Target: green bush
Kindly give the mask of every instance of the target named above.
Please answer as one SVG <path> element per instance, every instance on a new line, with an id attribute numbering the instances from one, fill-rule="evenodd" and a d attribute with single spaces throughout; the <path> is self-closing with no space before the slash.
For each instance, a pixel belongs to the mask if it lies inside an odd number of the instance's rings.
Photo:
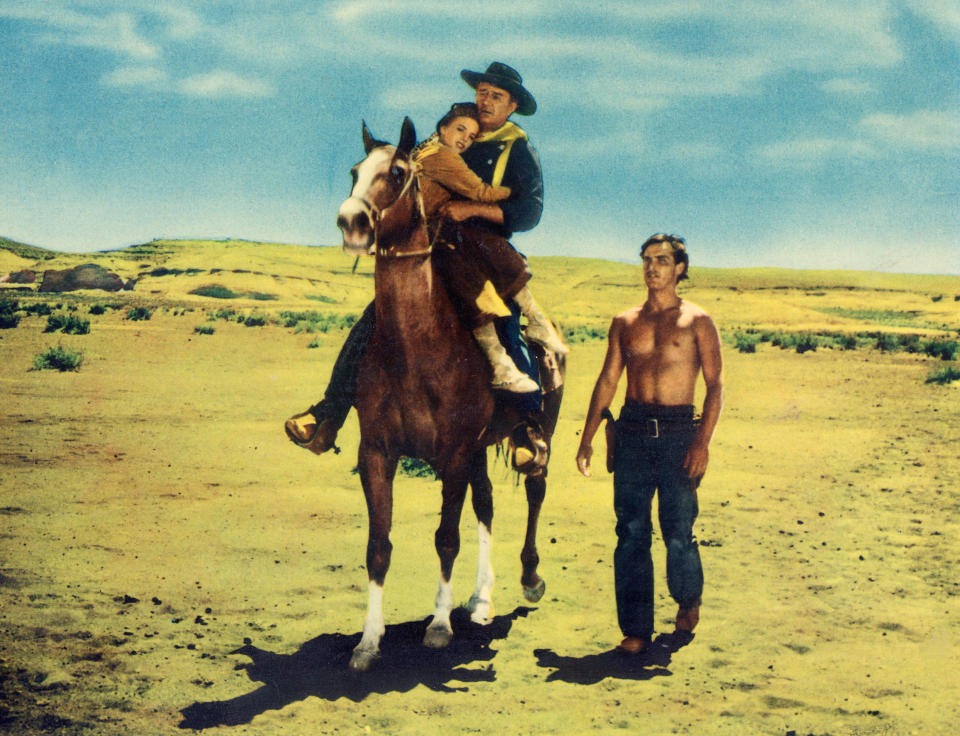
<path id="1" fill-rule="evenodd" d="M 261 327 L 267 325 L 267 316 L 256 314 L 251 314 L 242 319 L 242 324 L 248 327 Z"/>
<path id="2" fill-rule="evenodd" d="M 62 372 L 69 371 L 78 371 L 83 361 L 83 353 L 80 351 L 75 351 L 63 348 L 62 346 L 48 348 L 45 352 L 37 355 L 34 359 L 33 369 L 37 370 L 54 369 Z"/>
<path id="3" fill-rule="evenodd" d="M 278 299 L 278 296 L 274 294 L 259 292 L 249 292 L 243 295 L 247 298 L 260 301 L 273 301 Z"/>
<path id="4" fill-rule="evenodd" d="M 239 295 L 226 287 L 214 284 L 198 287 L 188 292 L 191 294 L 213 298 L 224 299 L 228 299 L 237 298 Z"/>
<path id="5" fill-rule="evenodd" d="M 887 333 L 876 333 L 876 340 L 875 347 L 882 352 L 887 352 L 894 351 L 898 345 L 897 340 L 894 336 Z"/>
<path id="6" fill-rule="evenodd" d="M 145 307 L 134 307 L 128 311 L 126 319 L 134 321 L 150 320 L 152 316 L 152 311 Z"/>
<path id="7" fill-rule="evenodd" d="M 51 314 L 52 312 L 50 305 L 44 302 L 37 302 L 27 306 L 22 310 L 29 314 L 33 314 L 37 316 L 46 316 Z"/>
<path id="8" fill-rule="evenodd" d="M 321 342 L 319 338 L 314 338 L 307 346 L 308 349 L 312 349 L 319 348 L 321 344 Z"/>
<path id="9" fill-rule="evenodd" d="M 89 314 L 94 315 L 102 315 L 107 311 L 107 307 L 101 304 L 94 304 L 89 307 Z"/>
<path id="10" fill-rule="evenodd" d="M 399 469 L 402 473 L 410 477 L 420 477 L 425 478 L 438 479 L 438 477 L 430 465 L 422 460 L 405 456 L 400 457 Z"/>
<path id="11" fill-rule="evenodd" d="M 231 321 L 235 319 L 236 315 L 235 310 L 231 309 L 222 309 L 214 313 L 212 318 L 216 320 L 220 320 Z"/>
<path id="12" fill-rule="evenodd" d="M 757 344 L 761 341 L 761 335 L 755 334 L 738 332 L 733 335 L 735 348 L 742 353 L 755 353 Z"/>
<path id="13" fill-rule="evenodd" d="M 565 341 L 568 343 L 583 343 L 595 340 L 603 340 L 607 338 L 607 329 L 588 325 L 579 325 L 574 327 L 564 327 L 561 331 Z"/>
<path id="14" fill-rule="evenodd" d="M 857 349 L 859 343 L 857 337 L 854 335 L 841 335 L 836 338 L 836 345 L 844 350 L 853 350 Z"/>
<path id="15" fill-rule="evenodd" d="M 17 327 L 21 317 L 16 313 L 20 304 L 16 300 L 0 299 L 0 329 L 8 329 Z"/>
<path id="16" fill-rule="evenodd" d="M 66 334 L 88 334 L 90 330 L 90 321 L 80 319 L 72 315 L 50 315 L 48 319 L 44 332 L 48 333 L 57 331 L 61 331 Z"/>
<path id="17" fill-rule="evenodd" d="M 923 347 L 925 353 L 931 357 L 938 357 L 942 360 L 946 361 L 955 359 L 958 349 L 958 341 L 938 340 L 934 339 L 925 343 Z"/>
<path id="18" fill-rule="evenodd" d="M 815 335 L 806 334 L 799 336 L 795 343 L 795 349 L 798 354 L 802 354 L 809 351 L 816 351 L 820 344 L 819 341 Z"/>
<path id="19" fill-rule="evenodd" d="M 197 334 L 207 335 L 211 335 L 215 333 L 215 328 L 211 325 L 199 325 L 194 327 L 194 332 Z"/>
<path id="20" fill-rule="evenodd" d="M 952 366 L 945 366 L 931 372 L 926 378 L 925 383 L 932 383 L 944 385 L 960 379 L 960 370 Z"/>

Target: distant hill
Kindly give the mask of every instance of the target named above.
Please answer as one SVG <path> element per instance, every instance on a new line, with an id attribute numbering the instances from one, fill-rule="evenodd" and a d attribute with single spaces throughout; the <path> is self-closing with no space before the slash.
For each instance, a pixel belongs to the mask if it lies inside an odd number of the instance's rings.
<path id="1" fill-rule="evenodd" d="M 37 261 L 44 260 L 48 260 L 57 257 L 58 253 L 54 251 L 25 244 L 0 236 L 0 250 L 5 250 L 23 258 Z"/>
<path id="2" fill-rule="evenodd" d="M 92 253 L 62 253 L 0 239 L 0 275 L 16 270 L 66 269 L 93 263 L 136 285 L 124 298 L 216 307 L 231 302 L 231 306 L 264 311 L 301 310 L 358 313 L 373 296 L 374 259 L 349 257 L 338 247 L 322 247 L 237 240 L 157 240 L 117 250 Z M 741 269 L 700 268 L 693 264 L 690 280 L 681 283 L 681 295 L 707 309 L 723 329 L 837 330 L 848 331 L 883 329 L 956 333 L 960 327 L 960 276 L 892 274 L 872 272 L 759 268 Z M 550 256 L 530 258 L 532 291 L 551 317 L 567 328 L 581 328 L 604 336 L 612 316 L 644 300 L 645 291 L 641 266 L 597 259 Z M 97 297 L 98 292 L 88 292 L 83 298 Z"/>

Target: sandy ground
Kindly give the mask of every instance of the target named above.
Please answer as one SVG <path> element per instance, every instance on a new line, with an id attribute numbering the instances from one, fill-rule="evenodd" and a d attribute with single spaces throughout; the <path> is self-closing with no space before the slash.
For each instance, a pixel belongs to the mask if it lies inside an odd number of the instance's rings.
<path id="1" fill-rule="evenodd" d="M 960 610 L 958 606 L 960 390 L 923 383 L 931 359 L 900 353 L 819 351 L 802 355 L 765 346 L 751 356 L 726 349 L 727 402 L 703 485 L 697 530 L 707 579 L 701 623 L 691 639 L 672 634 L 675 605 L 664 593 L 662 547 L 654 547 L 659 580 L 657 640 L 650 654 L 626 660 L 611 651 L 618 638 L 613 598 L 611 478 L 600 470 L 589 481 L 576 474 L 573 458 L 588 398 L 604 352 L 602 340 L 574 346 L 539 539 L 547 595 L 536 606 L 523 603 L 519 555 L 525 512 L 524 494 L 501 464 L 495 466 L 496 619 L 484 628 L 457 616 L 455 643 L 440 653 L 418 645 L 436 592 L 437 564 L 432 542 L 439 509 L 439 484 L 401 476 L 396 485 L 394 557 L 386 588 L 384 660 L 370 675 L 350 675 L 345 664 L 362 626 L 366 603 L 365 510 L 354 466 L 358 431 L 352 417 L 341 437 L 342 453 L 317 458 L 287 442 L 281 421 L 315 400 L 344 333 L 330 333 L 317 350 L 305 349 L 313 336 L 219 322 L 213 335 L 193 334 L 200 315 L 157 312 L 149 322 L 130 323 L 114 312 L 95 318 L 89 336 L 43 336 L 41 318 L 26 317 L 17 329 L 0 331 L 0 516 L 0 642 L 0 731 L 21 734 L 173 734 L 191 728 L 221 734 L 424 733 L 571 734 L 635 731 L 654 734 L 954 734 L 960 699 Z M 77 373 L 29 371 L 34 354 L 55 343 L 84 348 L 86 362 Z M 469 597 L 475 574 L 474 520 L 467 509 L 454 585 L 458 601 Z"/>

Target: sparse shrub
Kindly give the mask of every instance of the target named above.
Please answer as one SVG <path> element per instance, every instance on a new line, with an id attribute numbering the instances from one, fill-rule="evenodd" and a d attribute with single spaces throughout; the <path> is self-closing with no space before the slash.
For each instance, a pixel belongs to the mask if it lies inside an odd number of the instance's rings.
<path id="1" fill-rule="evenodd" d="M 424 461 L 417 458 L 402 456 L 399 464 L 401 473 L 411 477 L 421 477 L 425 478 L 438 479 L 438 477 L 431 466 Z"/>
<path id="2" fill-rule="evenodd" d="M 926 342 L 923 349 L 926 354 L 931 357 L 938 357 L 942 360 L 946 361 L 955 359 L 958 349 L 958 342 L 950 340 L 938 340 L 934 339 Z"/>
<path id="3" fill-rule="evenodd" d="M 803 334 L 805 335 L 799 336 L 795 343 L 795 349 L 798 354 L 802 354 L 809 351 L 816 351 L 820 344 L 818 339 L 815 335 L 807 334 Z"/>
<path id="4" fill-rule="evenodd" d="M 881 333 L 876 333 L 876 340 L 875 347 L 882 352 L 887 352 L 894 351 L 897 346 L 897 341 L 895 337 L 887 333 Z"/>
<path id="5" fill-rule="evenodd" d="M 836 338 L 836 345 L 844 350 L 855 350 L 858 346 L 858 338 L 854 335 L 842 335 Z"/>
<path id="6" fill-rule="evenodd" d="M 561 331 L 566 342 L 571 343 L 583 343 L 595 340 L 602 340 L 607 338 L 607 330 L 603 328 L 587 325 L 579 325 L 574 327 L 564 327 Z"/>
<path id="7" fill-rule="evenodd" d="M 29 314 L 33 314 L 37 316 L 46 316 L 51 314 L 52 312 L 50 305 L 44 302 L 37 302 L 23 307 L 23 311 Z"/>
<path id="8" fill-rule="evenodd" d="M 315 338 L 307 345 L 308 349 L 312 349 L 319 348 L 321 344 L 320 338 Z"/>
<path id="9" fill-rule="evenodd" d="M 325 295 L 308 295 L 307 298 L 313 300 L 329 304 L 334 304 L 338 303 L 336 299 Z"/>
<path id="10" fill-rule="evenodd" d="M 280 324 L 285 327 L 294 329 L 297 334 L 304 333 L 311 334 L 317 332 L 325 333 L 332 329 L 348 329 L 355 324 L 357 317 L 353 314 L 340 315 L 313 311 L 296 312 L 282 311 L 279 315 Z"/>
<path id="11" fill-rule="evenodd" d="M 194 327 L 194 332 L 197 334 L 207 335 L 211 335 L 215 333 L 215 328 L 211 325 L 199 325 Z"/>
<path id="12" fill-rule="evenodd" d="M 48 348 L 45 352 L 37 355 L 34 359 L 33 370 L 40 370 L 51 369 L 63 372 L 68 371 L 78 371 L 83 361 L 83 355 L 82 351 L 75 351 L 64 348 L 60 346 Z"/>
<path id="13" fill-rule="evenodd" d="M 94 315 L 102 315 L 107 311 L 107 307 L 101 304 L 95 304 L 90 306 L 89 310 L 89 314 Z"/>
<path id="14" fill-rule="evenodd" d="M 756 334 L 738 332 L 734 334 L 734 343 L 737 350 L 742 353 L 755 353 L 757 344 L 761 341 L 760 335 Z"/>
<path id="15" fill-rule="evenodd" d="M 232 321 L 235 318 L 236 314 L 235 310 L 229 309 L 222 309 L 214 313 L 213 319 L 218 320 Z"/>
<path id="16" fill-rule="evenodd" d="M 261 327 L 267 325 L 267 317 L 263 315 L 251 314 L 242 319 L 242 324 L 248 327 Z"/>
<path id="17" fill-rule="evenodd" d="M 20 315 L 16 314 L 19 307 L 19 302 L 15 300 L 4 299 L 0 299 L 0 329 L 10 329 L 18 326 L 20 319 Z"/>
<path id="18" fill-rule="evenodd" d="M 212 298 L 227 299 L 232 299 L 240 296 L 228 288 L 221 285 L 207 285 L 195 288 L 188 293 Z"/>
<path id="19" fill-rule="evenodd" d="M 274 294 L 259 292 L 249 292 L 243 295 L 247 298 L 260 301 L 273 301 L 278 299 L 278 296 Z"/>
<path id="20" fill-rule="evenodd" d="M 897 339 L 900 349 L 912 354 L 918 353 L 921 350 L 920 339 L 918 335 L 908 335 L 899 335 Z"/>
<path id="21" fill-rule="evenodd" d="M 931 297 L 931 301 L 935 303 L 941 301 L 943 298 L 943 294 Z"/>
<path id="22" fill-rule="evenodd" d="M 90 321 L 80 319 L 72 315 L 50 315 L 48 319 L 44 332 L 47 333 L 61 331 L 66 334 L 88 334 L 90 330 Z"/>
<path id="23" fill-rule="evenodd" d="M 145 307 L 134 307 L 128 311 L 126 319 L 133 321 L 139 321 L 152 319 L 152 311 Z"/>
<path id="24" fill-rule="evenodd" d="M 960 379 L 960 370 L 952 366 L 945 366 L 931 372 L 926 378 L 925 383 L 935 383 L 940 385 L 944 385 Z"/>

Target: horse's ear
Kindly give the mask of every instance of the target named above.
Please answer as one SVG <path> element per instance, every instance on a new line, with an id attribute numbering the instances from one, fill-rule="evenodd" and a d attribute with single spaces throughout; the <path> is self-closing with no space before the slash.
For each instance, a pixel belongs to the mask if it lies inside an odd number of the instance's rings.
<path id="1" fill-rule="evenodd" d="M 362 136 L 365 153 L 369 154 L 371 150 L 375 147 L 375 142 L 364 120 L 362 122 Z"/>
<path id="2" fill-rule="evenodd" d="M 371 134 L 364 120 L 362 122 L 362 134 L 365 153 L 368 154 L 375 148 L 388 145 L 386 142 L 375 139 Z"/>
<path id="3" fill-rule="evenodd" d="M 403 122 L 400 139 L 397 148 L 397 153 L 406 156 L 416 146 L 416 134 L 413 122 L 409 117 L 405 117 Z"/>

